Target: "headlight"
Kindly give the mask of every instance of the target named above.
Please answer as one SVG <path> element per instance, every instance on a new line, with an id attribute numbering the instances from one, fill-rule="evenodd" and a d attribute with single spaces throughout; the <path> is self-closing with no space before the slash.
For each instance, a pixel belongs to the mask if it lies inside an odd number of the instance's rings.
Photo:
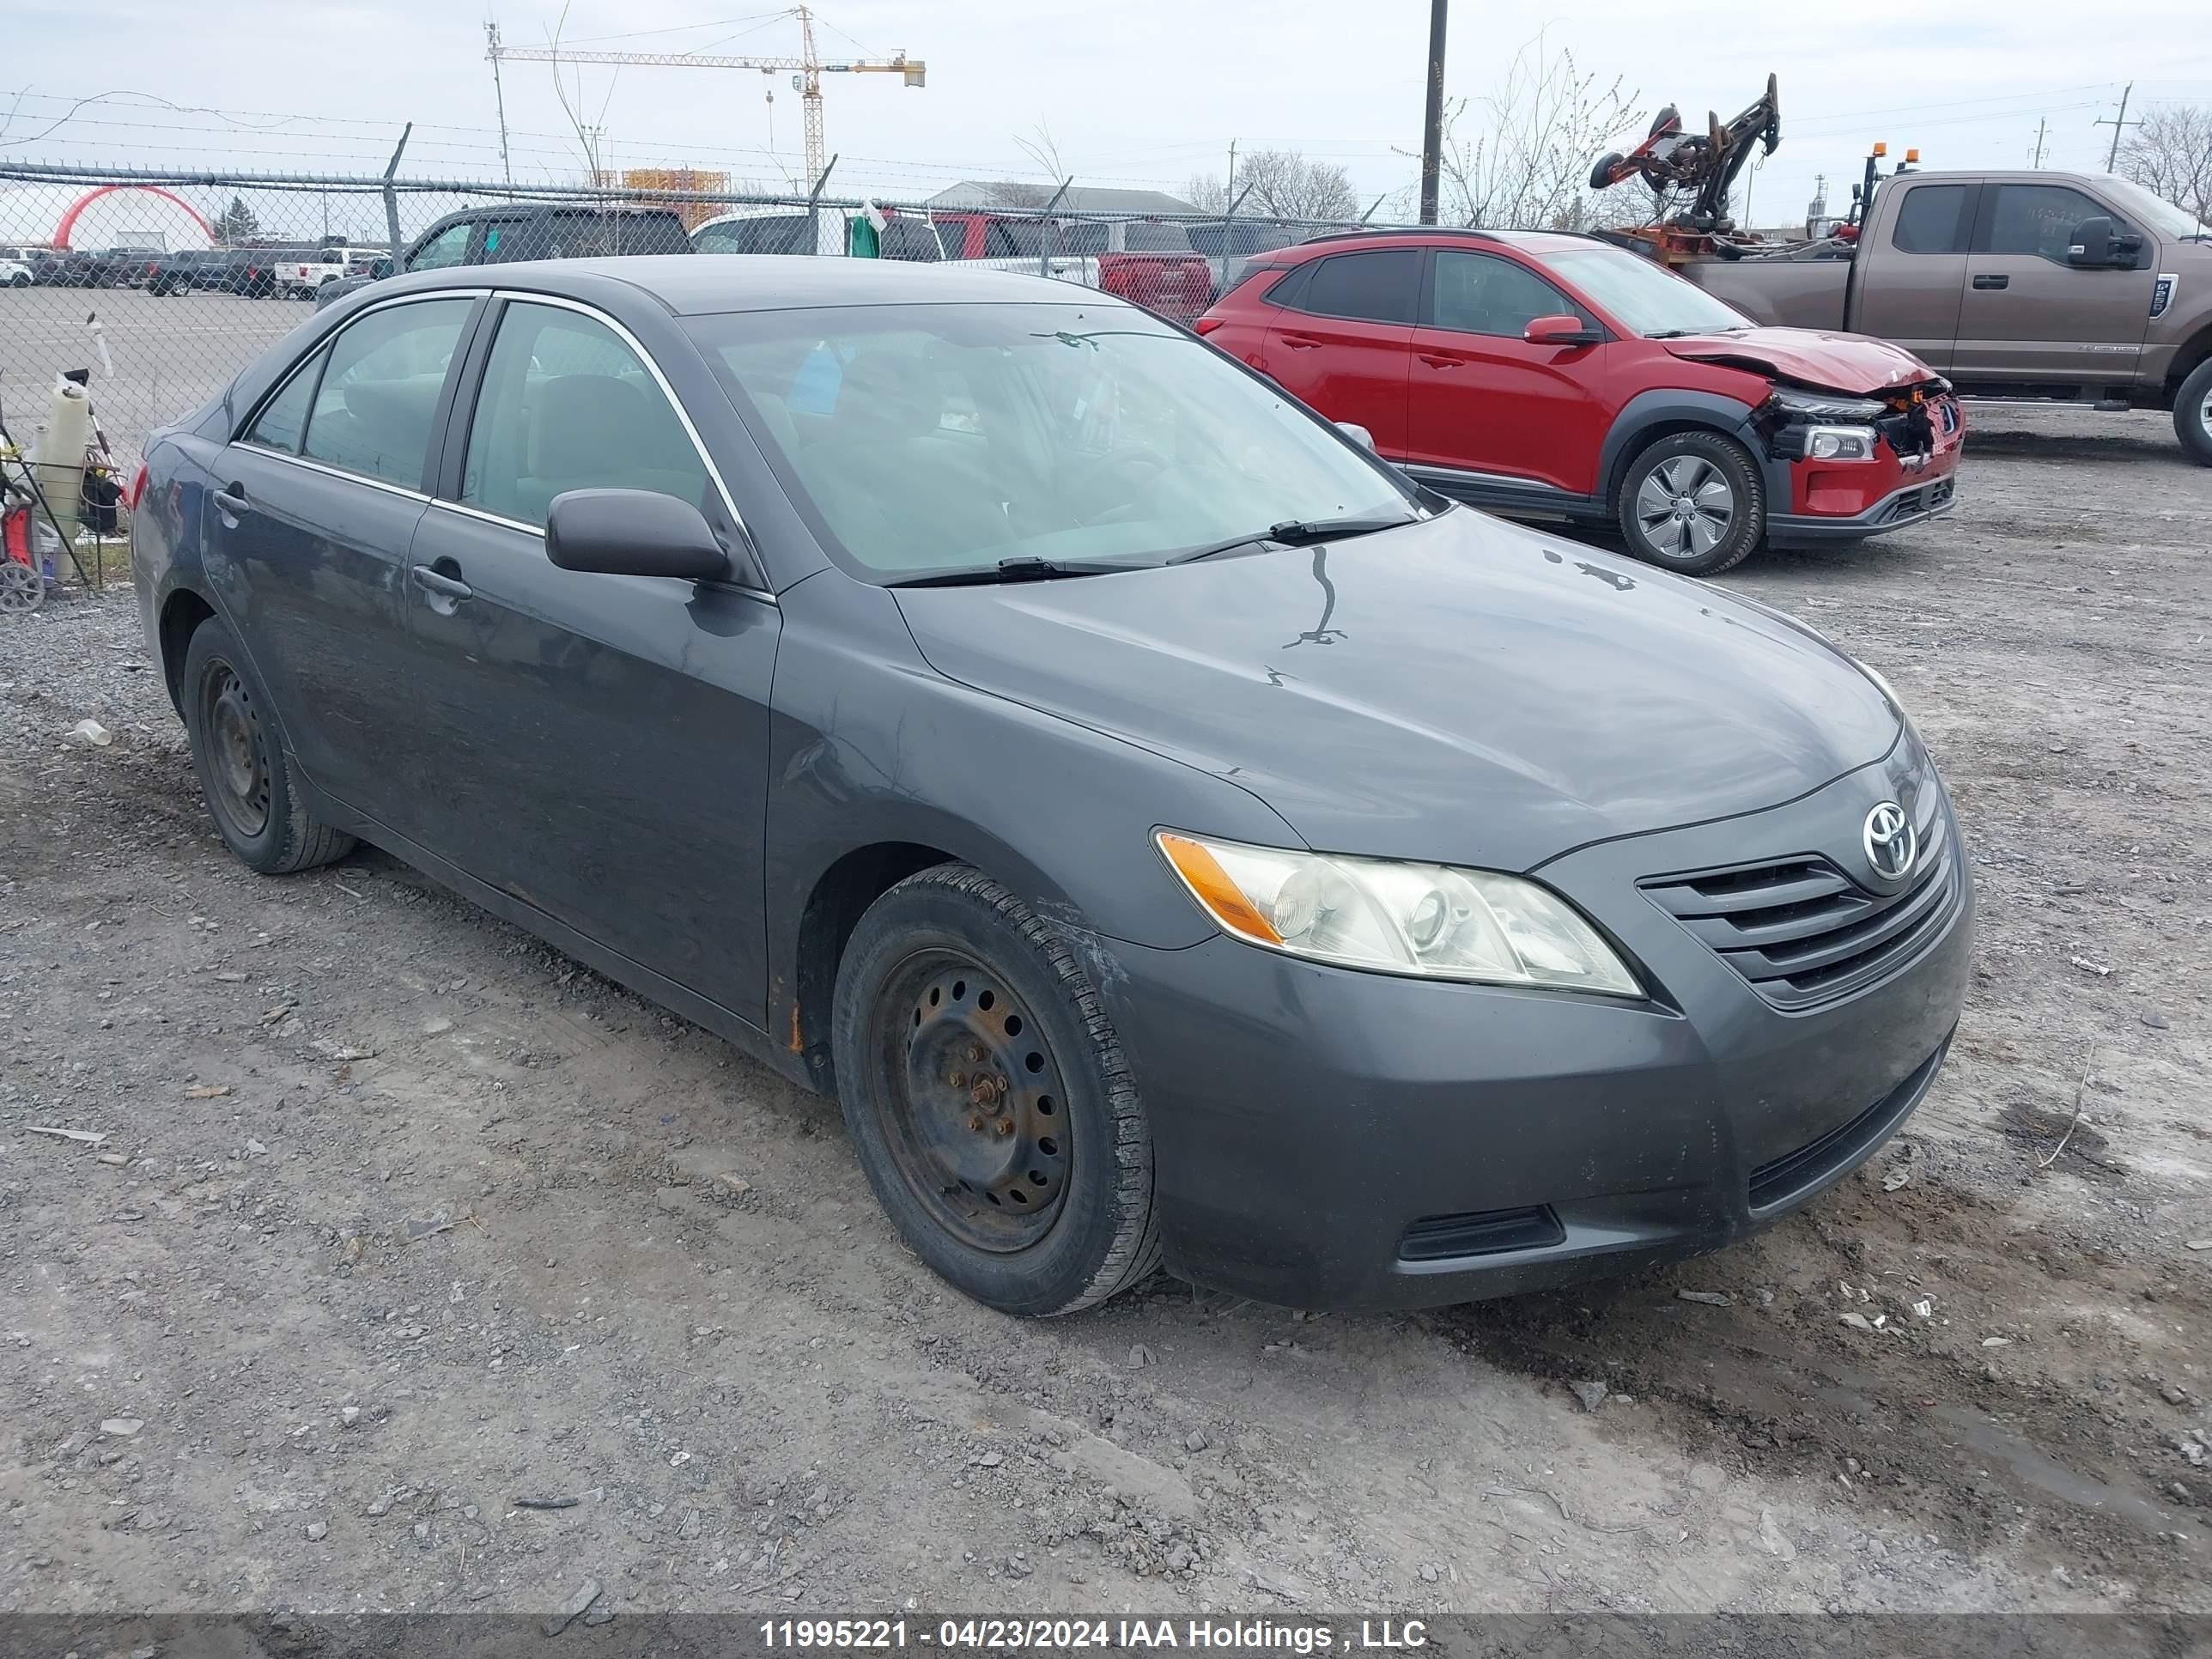
<path id="1" fill-rule="evenodd" d="M 1534 883 L 1506 875 L 1434 864 L 1339 856 L 1264 848 L 1162 831 L 1155 838 L 1163 854 L 1206 913 L 1225 931 L 1241 939 L 1293 955 L 1344 966 L 1440 979 L 1571 989 L 1632 997 L 1644 994 L 1638 980 L 1588 923 L 1567 903 Z"/>
<path id="2" fill-rule="evenodd" d="M 1887 405 L 1878 400 L 1853 398 L 1838 394 L 1821 394 L 1778 386 L 1772 394 L 1772 404 L 1791 421 L 1826 422 L 1862 422 L 1876 419 L 1887 412 Z"/>
<path id="3" fill-rule="evenodd" d="M 1803 451 L 1809 459 L 1826 460 L 1859 460 L 1872 459 L 1878 434 L 1870 427 L 1823 425 L 1810 428 L 1804 433 Z"/>

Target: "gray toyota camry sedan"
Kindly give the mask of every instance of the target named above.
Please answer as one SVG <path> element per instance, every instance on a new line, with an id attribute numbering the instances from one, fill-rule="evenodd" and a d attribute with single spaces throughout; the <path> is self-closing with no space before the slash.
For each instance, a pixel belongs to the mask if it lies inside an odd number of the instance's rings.
<path id="1" fill-rule="evenodd" d="M 1709 588 L 1451 505 L 1191 334 L 1112 297 L 1015 274 L 847 259 L 632 258 L 422 272 L 374 285 L 306 321 L 220 396 L 151 441 L 137 518 L 137 592 L 216 826 L 242 861 L 275 875 L 329 861 L 364 839 L 842 1103 L 854 1153 L 902 1239 L 945 1279 L 994 1308 L 1041 1316 L 1091 1305 L 1164 1266 L 1203 1285 L 1299 1305 L 1418 1305 L 1493 1295 L 1722 1244 L 1801 1205 L 1866 1160 L 1919 1103 L 1944 1059 L 1969 971 L 1972 885 L 1946 793 L 1912 725 L 1880 678 L 1790 619 Z"/>

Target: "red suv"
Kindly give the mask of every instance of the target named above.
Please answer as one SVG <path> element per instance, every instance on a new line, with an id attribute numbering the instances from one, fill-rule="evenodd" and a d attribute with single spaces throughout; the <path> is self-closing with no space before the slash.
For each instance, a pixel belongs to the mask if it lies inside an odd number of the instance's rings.
<path id="1" fill-rule="evenodd" d="M 1647 258 L 1592 237 L 1565 234 L 1424 230 L 1338 234 L 1261 256 L 1194 327 L 1329 418 L 1365 428 L 1379 453 L 1440 492 L 1494 511 L 1618 525 L 1632 553 L 1666 568 L 1700 576 L 1730 568 L 1760 543 L 1790 547 L 1865 537 L 1944 514 L 1951 508 L 1964 424 L 1948 384 L 1909 352 L 1865 337 L 1759 325 Z"/>

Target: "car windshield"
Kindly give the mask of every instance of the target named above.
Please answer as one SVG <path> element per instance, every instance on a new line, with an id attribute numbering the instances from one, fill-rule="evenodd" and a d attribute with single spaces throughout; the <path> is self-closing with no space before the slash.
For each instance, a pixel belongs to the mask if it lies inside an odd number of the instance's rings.
<path id="1" fill-rule="evenodd" d="M 734 313 L 695 318 L 689 325 L 764 447 L 786 489 L 841 563 L 872 580 L 995 571 L 1010 561 L 1146 565 L 1297 520 L 1408 520 L 1420 514 L 1412 489 L 1321 420 L 1200 342 L 1140 311 L 1115 305 L 941 304 Z"/>
<path id="2" fill-rule="evenodd" d="M 2212 237 L 2212 226 L 2198 221 L 2186 210 L 2159 197 L 2137 183 L 2106 175 L 2097 181 L 2100 188 L 2118 199 L 2128 216 L 2168 239 L 2181 240 L 2194 237 Z"/>
<path id="3" fill-rule="evenodd" d="M 1628 330 L 1647 338 L 1744 329 L 1752 324 L 1733 307 L 1643 257 L 1611 246 L 1595 243 L 1565 251 L 1541 253 L 1538 260 Z"/>

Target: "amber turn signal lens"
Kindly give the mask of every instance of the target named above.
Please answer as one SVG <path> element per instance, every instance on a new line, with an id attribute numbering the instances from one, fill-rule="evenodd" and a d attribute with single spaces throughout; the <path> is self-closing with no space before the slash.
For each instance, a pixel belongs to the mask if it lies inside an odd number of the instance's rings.
<path id="1" fill-rule="evenodd" d="M 1279 933 L 1251 903 L 1226 873 L 1211 850 L 1190 838 L 1164 832 L 1157 836 L 1158 846 L 1200 904 L 1221 927 L 1233 933 L 1278 946 L 1283 942 Z"/>

